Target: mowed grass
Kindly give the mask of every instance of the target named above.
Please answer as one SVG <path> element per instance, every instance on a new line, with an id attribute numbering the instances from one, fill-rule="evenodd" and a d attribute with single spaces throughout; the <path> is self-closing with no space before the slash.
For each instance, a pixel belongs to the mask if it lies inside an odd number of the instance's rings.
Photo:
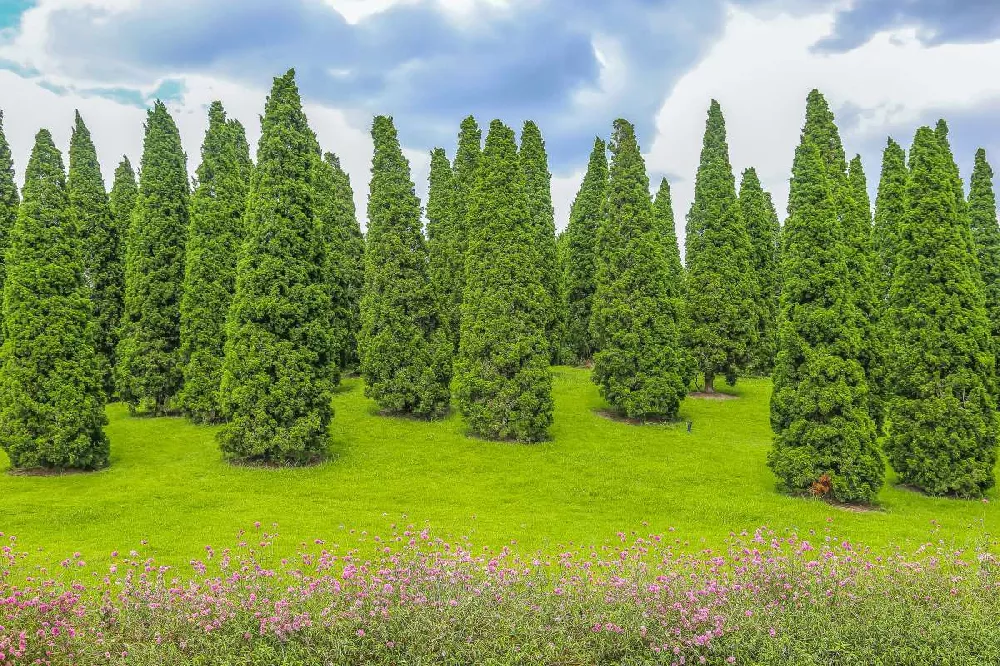
<path id="1" fill-rule="evenodd" d="M 176 565 L 203 554 L 205 545 L 230 546 L 240 528 L 278 523 L 279 547 L 291 552 L 299 542 L 322 538 L 329 544 L 354 545 L 361 530 L 387 534 L 391 524 L 429 526 L 436 535 L 470 539 L 477 545 L 501 546 L 515 540 L 524 549 L 616 542 L 618 531 L 674 531 L 692 547 L 720 545 L 731 532 L 765 525 L 775 529 L 822 532 L 832 523 L 834 534 L 876 547 L 912 547 L 931 539 L 964 547 L 992 537 L 1000 515 L 995 503 L 931 498 L 895 486 L 893 475 L 880 497 L 881 510 L 861 512 L 779 494 L 765 460 L 771 438 L 768 420 L 769 381 L 739 381 L 733 400 L 687 399 L 681 417 L 694 424 L 634 425 L 609 420 L 596 413 L 605 406 L 585 369 L 554 368 L 555 421 L 550 442 L 533 445 L 488 442 L 468 437 L 458 413 L 443 421 L 427 422 L 378 416 L 359 379 L 347 380 L 334 398 L 336 414 L 330 433 L 330 460 L 314 468 L 270 469 L 233 467 L 222 460 L 214 440 L 215 428 L 195 426 L 180 418 L 132 418 L 121 404 L 109 407 L 112 467 L 99 473 L 43 477 L 0 475 L 0 530 L 18 537 L 20 547 L 57 560 L 79 550 L 86 558 L 134 548 Z M 9 466 L 0 452 L 0 470 Z"/>

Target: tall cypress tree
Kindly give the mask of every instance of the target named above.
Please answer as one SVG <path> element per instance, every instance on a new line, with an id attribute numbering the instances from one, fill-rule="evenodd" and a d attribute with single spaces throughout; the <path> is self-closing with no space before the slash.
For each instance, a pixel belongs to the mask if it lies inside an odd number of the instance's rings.
<path id="1" fill-rule="evenodd" d="M 862 338 L 857 325 L 859 319 L 852 295 L 843 232 L 837 216 L 836 203 L 821 152 L 805 132 L 794 160 L 789 217 L 783 229 L 781 315 L 770 416 L 776 439 L 767 461 L 784 487 L 794 492 L 810 491 L 844 502 L 872 502 L 883 483 L 884 464 L 878 452 L 875 425 L 868 408 L 867 380 L 858 358 Z"/>
<path id="2" fill-rule="evenodd" d="M 888 315 L 893 335 L 888 377 L 892 391 L 888 411 L 889 433 L 884 447 L 901 480 L 934 495 L 978 496 L 993 485 L 997 443 L 995 405 L 995 364 L 990 327 L 976 262 L 963 233 L 964 221 L 956 190 L 951 156 L 940 138 L 928 127 L 918 129 L 910 154 L 910 173 L 906 190 L 907 212 L 898 239 L 897 261 L 891 289 Z"/>
<path id="3" fill-rule="evenodd" d="M 454 188 L 452 168 L 443 148 L 435 148 L 431 153 L 430 167 L 426 213 L 430 279 L 433 292 L 438 301 L 438 309 L 447 324 L 447 332 L 454 348 L 459 335 L 458 326 L 460 322 L 459 312 L 454 308 L 454 297 L 459 281 L 458 269 L 452 254 L 455 249 L 454 238 L 455 232 Z"/>
<path id="4" fill-rule="evenodd" d="M 422 231 L 420 202 L 415 193 L 408 162 L 402 152 L 392 118 L 378 115 L 373 123 L 372 134 L 375 148 L 368 204 L 368 225 L 365 258 L 365 289 L 361 304 L 362 323 L 359 344 L 362 376 L 365 380 L 365 394 L 376 401 L 381 409 L 390 413 L 435 417 L 443 415 L 449 407 L 452 351 L 445 322 L 439 316 L 428 270 L 428 255 Z"/>
<path id="5" fill-rule="evenodd" d="M 227 320 L 225 350 L 219 405 L 228 422 L 217 435 L 222 452 L 229 460 L 291 464 L 303 464 L 324 457 L 327 447 L 327 429 L 332 416 L 331 403 L 336 348 L 332 330 L 331 305 L 325 273 L 325 249 L 321 226 L 315 219 L 313 177 L 319 147 L 304 115 L 293 69 L 275 79 L 261 122 L 262 129 L 244 217 L 243 240 L 237 266 L 235 291 Z"/>
<path id="6" fill-rule="evenodd" d="M 964 186 L 957 163 L 950 146 L 948 125 L 944 119 L 939 119 L 935 127 L 934 132 L 943 150 L 943 158 L 953 187 L 956 206 L 956 211 L 960 221 L 959 230 L 978 269 L 978 260 L 972 235 L 968 203 L 965 197 Z M 982 289 L 982 274 L 977 270 L 974 274 Z"/>
<path id="7" fill-rule="evenodd" d="M 602 216 L 603 201 L 606 193 L 608 167 L 605 142 L 596 137 L 583 181 L 571 207 L 568 224 L 565 231 L 564 294 L 567 305 L 567 319 L 565 341 L 567 352 L 577 363 L 591 360 L 596 349 L 590 330 L 593 294 L 596 288 L 596 240 Z"/>
<path id="8" fill-rule="evenodd" d="M 191 198 L 190 222 L 187 237 L 184 289 L 180 305 L 181 329 L 181 359 L 185 382 L 177 401 L 183 412 L 197 423 L 211 423 L 220 420 L 219 391 L 224 353 L 226 318 L 235 290 L 236 264 L 243 236 L 242 219 L 245 210 L 251 163 L 244 128 L 238 121 L 228 120 L 221 102 L 216 101 L 210 106 L 208 127 L 201 150 L 202 161 L 197 170 L 197 186 Z"/>
<path id="9" fill-rule="evenodd" d="M 14 225 L 18 214 L 19 196 L 15 182 L 13 162 L 9 145 L 3 130 L 3 112 L 0 110 L 0 294 L 3 293 L 5 278 L 5 255 L 9 242 L 9 234 Z M 2 344 L 5 336 L 5 326 L 2 314 L 0 314 L 0 344 Z"/>
<path id="10" fill-rule="evenodd" d="M 598 241 L 597 273 L 591 327 L 599 349 L 595 356 L 593 378 L 603 396 L 614 408 L 630 418 L 662 417 L 675 418 L 686 391 L 685 356 L 680 347 L 678 285 L 670 280 L 670 271 L 662 224 L 655 216 L 650 198 L 648 178 L 632 124 L 620 119 L 615 121 L 610 147 L 612 158 Z"/>
<path id="11" fill-rule="evenodd" d="M 546 333 L 550 343 L 551 354 L 550 359 L 552 363 L 560 363 L 560 353 L 565 323 L 556 239 L 554 216 L 551 193 L 551 181 L 544 141 L 537 125 L 531 120 L 525 122 L 522 131 L 519 159 L 525 178 L 525 194 L 530 216 L 534 224 L 542 280 L 549 299 Z"/>
<path id="12" fill-rule="evenodd" d="M 107 465 L 110 444 L 101 427 L 107 422 L 104 412 L 103 369 L 96 348 L 98 333 L 80 251 L 82 244 L 66 188 L 62 158 L 47 129 L 38 132 L 25 175 L 24 199 L 10 234 L 3 308 L 7 334 L 0 356 L 0 438 L 14 468 L 61 468 L 94 469 Z"/>
<path id="13" fill-rule="evenodd" d="M 780 290 L 779 270 L 779 222 L 772 202 L 762 187 L 755 169 L 751 167 L 743 172 L 739 194 L 740 207 L 752 245 L 752 269 L 756 277 L 757 289 L 755 296 L 759 316 L 758 341 L 752 350 L 752 371 L 769 376 L 773 368 L 777 347 L 777 321 Z"/>
<path id="14" fill-rule="evenodd" d="M 653 220 L 659 231 L 667 264 L 667 295 L 674 300 L 680 353 L 682 353 L 682 368 L 681 375 L 685 386 L 689 386 L 699 372 L 690 350 L 685 343 L 689 334 L 690 325 L 686 311 L 686 275 L 680 255 L 680 249 L 677 237 L 669 183 L 666 178 L 662 178 L 653 203 Z"/>
<path id="15" fill-rule="evenodd" d="M 133 409 L 140 405 L 147 406 L 157 414 L 165 413 L 171 400 L 182 386 L 182 370 L 180 352 L 180 304 L 184 273 L 185 240 L 189 218 L 188 208 L 189 190 L 185 157 L 176 125 L 162 102 L 158 100 L 147 116 L 139 191 L 127 239 L 125 271 L 125 298 L 121 337 L 116 352 L 116 385 L 123 400 Z"/>
<path id="16" fill-rule="evenodd" d="M 899 235 L 906 212 L 905 192 L 908 174 L 904 149 L 890 137 L 883 152 L 881 176 L 876 201 L 872 239 L 873 250 L 876 263 L 876 287 L 881 309 L 885 309 L 889 291 L 893 276 Z"/>
<path id="17" fill-rule="evenodd" d="M 987 160 L 985 149 L 980 148 L 976 153 L 968 200 L 970 224 L 977 251 L 979 265 L 984 285 L 984 294 L 987 313 L 990 320 L 994 351 L 1000 365 L 1000 227 L 998 223 L 996 201 L 993 185 L 993 171 Z"/>
<path id="18" fill-rule="evenodd" d="M 691 324 L 688 342 L 700 372 L 705 376 L 705 392 L 714 392 L 714 378 L 721 373 L 732 384 L 740 372 L 747 367 L 753 349 L 757 343 L 759 314 L 754 300 L 758 290 L 751 263 L 752 247 L 736 194 L 735 181 L 729 157 L 724 120 L 718 101 L 711 101 L 695 188 L 695 198 L 687 219 L 686 247 L 687 275 L 687 312 Z"/>
<path id="19" fill-rule="evenodd" d="M 339 266 L 344 298 L 340 316 L 346 317 L 346 326 L 347 336 L 344 347 L 340 351 L 339 367 L 343 370 L 357 367 L 359 360 L 356 340 L 360 330 L 360 304 L 364 280 L 364 260 L 365 242 L 356 213 L 353 190 L 348 173 L 343 169 L 339 157 L 332 153 L 325 153 L 324 160 L 332 166 L 337 195 L 336 200 L 337 242 L 334 249 L 334 258 L 330 266 Z"/>
<path id="20" fill-rule="evenodd" d="M 84 280 L 90 290 L 98 332 L 96 341 L 99 358 L 102 362 L 103 386 L 107 395 L 114 390 L 113 371 L 118 334 L 124 301 L 124 271 L 122 259 L 120 230 L 112 214 L 94 144 L 81 116 L 77 110 L 71 138 L 69 157 L 68 194 L 82 243 L 82 257 L 84 269 Z"/>
<path id="21" fill-rule="evenodd" d="M 456 398 L 472 432 L 488 438 L 531 442 L 546 439 L 553 408 L 549 362 L 550 349 L 546 331 L 548 298 L 542 278 L 536 230 L 526 199 L 524 174 L 520 165 L 513 131 L 496 119 L 491 123 L 480 165 L 477 185 L 468 207 L 469 239 L 459 354 L 456 360 Z"/>
<path id="22" fill-rule="evenodd" d="M 458 348 L 461 326 L 461 307 L 466 276 L 465 263 L 468 244 L 469 228 L 468 213 L 470 202 L 477 184 L 479 162 L 481 158 L 482 144 L 482 133 L 474 117 L 470 115 L 461 122 L 456 152 L 452 167 L 453 199 L 451 248 L 447 255 L 451 266 L 452 274 L 456 276 L 451 295 L 451 305 L 447 317 L 456 353 Z"/>

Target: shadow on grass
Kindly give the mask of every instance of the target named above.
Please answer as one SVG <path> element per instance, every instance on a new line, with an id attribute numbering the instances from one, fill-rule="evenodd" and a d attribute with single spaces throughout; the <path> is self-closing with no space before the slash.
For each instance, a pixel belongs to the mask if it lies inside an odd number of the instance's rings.
<path id="1" fill-rule="evenodd" d="M 620 412 L 610 408 L 594 409 L 594 414 L 611 421 L 632 425 L 663 425 L 674 426 L 686 423 L 685 419 L 652 416 L 648 417 L 628 417 Z"/>

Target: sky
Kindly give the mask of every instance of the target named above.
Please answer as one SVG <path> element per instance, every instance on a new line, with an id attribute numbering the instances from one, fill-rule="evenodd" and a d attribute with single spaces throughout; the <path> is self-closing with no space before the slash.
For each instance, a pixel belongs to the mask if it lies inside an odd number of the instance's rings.
<path id="1" fill-rule="evenodd" d="M 180 128 L 192 175 L 197 167 L 210 102 L 218 98 L 247 128 L 253 150 L 260 132 L 259 119 L 272 78 L 294 66 L 309 120 L 324 149 L 339 154 L 352 179 L 359 216 L 364 223 L 371 155 L 370 124 L 375 113 L 393 115 L 422 200 L 426 193 L 430 149 L 441 145 L 453 156 L 460 119 L 474 113 L 483 129 L 496 117 L 518 130 L 527 118 L 539 123 L 548 148 L 557 227 L 564 227 L 595 136 L 608 137 L 613 119 L 624 117 L 635 124 L 654 192 L 663 176 L 671 182 L 679 237 L 691 202 L 707 110 L 713 97 L 722 104 L 736 179 L 746 167 L 755 167 L 784 218 L 791 161 L 803 121 L 806 94 L 814 87 L 823 92 L 834 110 L 849 157 L 860 153 L 874 195 L 887 136 L 908 147 L 917 127 L 945 117 L 964 178 L 969 176 L 976 148 L 983 147 L 1000 173 L 1000 2 L 994 0 L 269 0 L 0 0 L 0 107 L 20 180 L 36 131 L 45 126 L 66 150 L 75 108 L 80 110 L 96 142 L 107 186 L 123 154 L 139 165 L 145 111 L 157 97 L 166 102 Z"/>

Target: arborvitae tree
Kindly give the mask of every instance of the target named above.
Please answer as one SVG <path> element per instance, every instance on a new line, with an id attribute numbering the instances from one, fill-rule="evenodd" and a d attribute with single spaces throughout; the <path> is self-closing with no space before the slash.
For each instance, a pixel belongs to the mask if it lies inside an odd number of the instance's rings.
<path id="1" fill-rule="evenodd" d="M 365 256 L 365 288 L 361 304 L 361 327 L 359 349 L 366 396 L 375 400 L 381 409 L 389 413 L 436 417 L 445 414 L 449 408 L 452 350 L 446 324 L 439 316 L 428 270 L 428 255 L 422 231 L 420 202 L 415 193 L 408 162 L 402 152 L 392 118 L 378 115 L 373 124 L 374 152 L 368 209 L 367 242 Z"/>
<path id="2" fill-rule="evenodd" d="M 762 187 L 755 168 L 747 168 L 742 175 L 739 196 L 740 207 L 752 246 L 752 269 L 756 277 L 758 291 L 755 296 L 759 315 L 758 342 L 751 351 L 751 368 L 754 372 L 769 376 L 773 368 L 777 347 L 777 323 L 780 291 L 779 238 L 780 227 L 776 212 L 770 199 Z"/>
<path id="3" fill-rule="evenodd" d="M 341 282 L 345 299 L 342 315 L 346 317 L 347 342 L 340 351 L 339 367 L 343 370 L 357 367 L 359 360 L 356 340 L 360 330 L 360 304 L 364 280 L 364 260 L 365 242 L 356 213 L 353 189 L 350 181 L 350 177 L 342 167 L 339 157 L 332 153 L 325 153 L 324 158 L 333 168 L 337 193 L 336 202 L 337 238 L 339 239 L 334 250 L 335 256 L 330 265 L 339 265 L 342 275 Z"/>
<path id="4" fill-rule="evenodd" d="M 539 253 L 542 280 L 551 304 L 547 307 L 548 319 L 546 326 L 546 333 L 550 343 L 551 352 L 550 359 L 552 363 L 560 363 L 560 353 L 565 324 L 556 240 L 554 216 L 551 193 L 551 176 L 543 138 L 537 125 L 532 121 L 525 121 L 522 131 L 519 157 L 525 180 L 525 192 L 529 213 L 535 227 L 537 249 Z"/>
<path id="5" fill-rule="evenodd" d="M 448 336 L 454 348 L 459 335 L 460 311 L 454 307 L 454 298 L 459 282 L 459 271 L 453 254 L 456 248 L 454 239 L 456 232 L 454 202 L 454 190 L 452 168 L 443 148 L 435 148 L 431 153 L 428 194 L 426 210 L 430 280 L 433 292 L 438 301 L 438 309 L 446 323 Z"/>
<path id="6" fill-rule="evenodd" d="M 26 171 L 22 205 L 10 235 L 3 306 L 7 335 L 0 356 L 0 439 L 14 468 L 61 468 L 94 469 L 108 464 L 109 442 L 101 427 L 107 422 L 104 412 L 103 369 L 96 347 L 98 333 L 88 287 L 85 283 L 80 239 L 66 187 L 62 158 L 47 129 L 37 133 L 35 143 Z"/>
<path id="7" fill-rule="evenodd" d="M 699 372 L 691 352 L 684 343 L 689 333 L 690 324 L 687 320 L 685 302 L 686 298 L 685 273 L 680 254 L 680 250 L 677 237 L 669 183 L 666 178 L 662 178 L 653 203 L 653 219 L 662 239 L 667 266 L 667 278 L 668 294 L 675 302 L 675 312 L 677 317 L 678 337 L 683 359 L 682 379 L 685 386 L 689 386 Z"/>
<path id="8" fill-rule="evenodd" d="M 327 448 L 327 429 L 332 416 L 332 373 L 335 366 L 330 298 L 325 273 L 325 251 L 321 226 L 314 218 L 313 168 L 319 149 L 303 111 L 292 69 L 283 76 L 276 77 L 261 121 L 262 129 L 244 217 L 244 237 L 237 265 L 236 288 L 228 316 L 220 401 L 221 412 L 228 421 L 218 435 L 222 452 L 228 459 L 249 462 L 304 464 L 323 457 Z"/>
<path id="9" fill-rule="evenodd" d="M 448 253 L 448 260 L 456 277 L 451 296 L 452 304 L 445 319 L 450 321 L 449 328 L 452 334 L 452 340 L 456 353 L 458 348 L 461 327 L 460 320 L 466 273 L 465 260 L 469 241 L 470 225 L 468 218 L 470 202 L 477 184 L 479 162 L 481 158 L 482 133 L 474 117 L 470 115 L 461 122 L 456 153 L 452 166 L 453 203 L 451 249 Z"/>
<path id="10" fill-rule="evenodd" d="M 910 154 L 910 173 L 906 190 L 907 212 L 898 240 L 897 260 L 890 295 L 889 318 L 893 335 L 888 377 L 892 391 L 888 410 L 889 433 L 884 447 L 901 480 L 934 495 L 978 496 L 993 485 L 997 442 L 995 406 L 995 364 L 990 327 L 976 261 L 961 230 L 966 224 L 960 213 L 951 156 L 938 135 L 928 127 L 918 129 Z"/>
<path id="11" fill-rule="evenodd" d="M 758 313 L 755 300 L 758 289 L 752 267 L 752 247 L 736 194 L 735 181 L 729 157 L 724 120 L 718 102 L 712 99 L 695 187 L 695 198 L 687 219 L 686 245 L 687 279 L 687 315 L 691 325 L 688 342 L 700 372 L 705 376 L 705 392 L 714 392 L 714 378 L 721 373 L 732 384 L 747 366 L 758 337 Z"/>
<path id="12" fill-rule="evenodd" d="M 971 229 L 976 246 L 980 270 L 983 279 L 986 310 L 990 320 L 994 351 L 1000 365 L 1000 227 L 998 223 L 996 201 L 993 185 L 993 171 L 987 160 L 985 149 L 980 148 L 975 155 L 975 162 L 971 180 L 968 204 Z"/>
<path id="13" fill-rule="evenodd" d="M 487 438 L 533 442 L 546 439 L 553 411 L 549 365 L 550 349 L 545 328 L 548 315 L 545 309 L 548 299 L 542 279 L 536 229 L 526 201 L 524 175 L 520 165 L 513 131 L 496 119 L 491 123 L 480 165 L 477 184 L 468 209 L 469 246 L 466 261 L 466 281 L 463 299 L 459 355 L 456 360 L 456 398 L 472 432 Z"/>
<path id="14" fill-rule="evenodd" d="M 0 110 L 0 294 L 3 293 L 5 277 L 4 256 L 9 243 L 9 235 L 17 217 L 19 201 L 19 196 L 15 182 L 13 162 L 9 145 L 3 131 L 3 112 Z M 0 344 L 3 344 L 5 327 L 3 317 L 0 313 Z"/>
<path id="15" fill-rule="evenodd" d="M 906 212 L 905 192 L 908 175 L 904 150 L 890 137 L 883 152 L 881 176 L 876 201 L 872 239 L 873 250 L 876 260 L 876 288 L 880 306 L 884 312 L 893 275 L 899 234 Z"/>
<path id="16" fill-rule="evenodd" d="M 603 396 L 616 410 L 631 418 L 663 417 L 674 418 L 687 390 L 685 379 L 685 355 L 681 348 L 678 331 L 679 316 L 678 285 L 670 281 L 670 272 L 661 221 L 657 221 L 649 194 L 649 181 L 632 124 L 620 119 L 615 121 L 610 147 L 612 158 L 598 241 L 597 274 L 591 326 L 599 351 L 595 354 L 593 378 Z"/>
<path id="17" fill-rule="evenodd" d="M 216 101 L 210 106 L 208 127 L 201 150 L 201 163 L 197 170 L 197 185 L 191 199 L 190 222 L 187 236 L 184 290 L 180 305 L 181 327 L 181 361 L 183 365 L 184 385 L 177 402 L 183 412 L 197 423 L 211 423 L 220 420 L 219 388 L 221 383 L 227 315 L 235 290 L 236 266 L 243 235 L 242 217 L 245 211 L 251 163 L 244 128 L 238 121 L 228 120 L 221 102 Z"/>
<path id="18" fill-rule="evenodd" d="M 585 176 L 571 208 L 568 225 L 565 231 L 564 290 L 567 314 L 565 346 L 571 358 L 577 362 L 585 362 L 591 359 L 596 349 L 590 330 L 590 324 L 593 295 L 596 288 L 596 241 L 602 215 L 603 201 L 606 193 L 608 168 L 605 142 L 596 137 Z"/>
<path id="19" fill-rule="evenodd" d="M 121 336 L 116 352 L 116 385 L 123 401 L 132 409 L 141 405 L 150 407 L 155 414 L 163 414 L 183 383 L 180 350 L 180 304 L 184 274 L 185 241 L 189 218 L 188 208 L 189 190 L 185 157 L 176 125 L 162 102 L 157 101 L 147 117 L 139 190 L 127 239 L 125 271 L 125 297 Z"/>
<path id="20" fill-rule="evenodd" d="M 119 228 L 112 214 L 95 148 L 88 130 L 80 114 L 76 112 L 69 153 L 68 193 L 74 218 L 79 228 L 85 283 L 90 290 L 94 317 L 97 323 L 97 351 L 102 363 L 103 386 L 106 394 L 110 395 L 114 390 L 113 375 L 115 353 L 124 300 L 124 275 Z"/>
<path id="21" fill-rule="evenodd" d="M 872 502 L 883 484 L 884 464 L 878 452 L 875 425 L 868 408 L 867 380 L 858 358 L 862 338 L 857 325 L 859 319 L 852 295 L 843 238 L 831 185 L 819 150 L 805 132 L 795 156 L 789 207 L 793 211 L 782 229 L 782 286 L 778 346 L 771 403 L 771 420 L 775 435 L 774 445 L 767 462 L 785 488 L 794 492 L 810 491 L 843 502 Z"/>

